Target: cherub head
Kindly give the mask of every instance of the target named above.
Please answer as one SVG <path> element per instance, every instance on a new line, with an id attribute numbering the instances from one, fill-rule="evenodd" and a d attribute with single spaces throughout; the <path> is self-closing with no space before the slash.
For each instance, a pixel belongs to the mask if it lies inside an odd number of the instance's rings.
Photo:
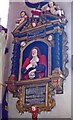
<path id="1" fill-rule="evenodd" d="M 55 3 L 52 1 L 48 3 L 48 6 L 51 7 L 55 6 Z"/>
<path id="2" fill-rule="evenodd" d="M 32 27 L 36 27 L 37 26 L 37 22 L 34 20 L 32 20 Z"/>
<path id="3" fill-rule="evenodd" d="M 35 111 L 36 110 L 36 106 L 32 106 L 32 111 Z"/>

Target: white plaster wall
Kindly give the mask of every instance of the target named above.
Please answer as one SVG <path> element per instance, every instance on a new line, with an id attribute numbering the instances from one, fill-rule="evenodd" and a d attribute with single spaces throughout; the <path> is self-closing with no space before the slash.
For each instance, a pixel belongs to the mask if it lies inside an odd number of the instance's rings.
<path id="1" fill-rule="evenodd" d="M 68 20 L 68 23 L 66 27 L 65 28 L 66 33 L 67 31 L 68 39 L 69 44 L 68 42 L 69 50 L 68 49 L 69 60 L 69 64 L 68 62 L 67 66 L 69 70 L 69 75 L 65 81 L 64 82 L 64 94 L 62 95 L 56 95 L 55 97 L 56 101 L 56 105 L 52 111 L 47 113 L 46 112 L 42 112 L 39 116 L 39 118 L 71 118 L 71 3 L 69 2 L 65 2 L 65 0 L 62 2 L 58 2 L 58 3 L 61 7 L 62 8 L 65 10 L 66 16 Z M 8 25 L 8 32 L 9 30 L 8 38 L 8 42 L 7 46 L 9 47 L 9 52 L 6 57 L 6 65 L 7 67 L 5 71 L 5 79 L 6 81 L 9 74 L 10 76 L 11 63 L 11 59 L 10 61 L 12 54 L 12 48 L 13 46 L 11 44 L 13 38 L 12 37 L 11 32 L 13 31 L 15 24 L 15 20 L 18 16 L 19 18 L 19 15 L 20 11 L 24 9 L 24 10 L 28 11 L 28 15 L 30 15 L 30 11 L 29 11 L 30 9 L 29 8 L 24 6 L 24 3 L 19 3 L 21 2 L 15 3 L 17 2 L 11 2 L 10 5 L 9 10 Z M 18 112 L 16 108 L 16 104 L 17 98 L 13 98 L 11 93 L 9 93 L 9 118 L 31 118 L 31 114 L 29 113 L 25 113 L 21 115 Z"/>
<path id="2" fill-rule="evenodd" d="M 4 59 L 5 55 L 4 54 L 4 50 L 6 45 L 6 41 L 5 38 L 6 34 L 5 31 L 2 30 L 0 33 L 0 120 L 2 116 L 2 100 L 4 87 L 2 85 L 4 81 L 3 80 L 4 68 L 4 64 L 5 60 Z"/>
<path id="3" fill-rule="evenodd" d="M 0 33 L 0 105 L 2 102 L 2 89 L 3 85 L 2 87 L 3 82 L 3 78 L 4 70 L 4 61 L 5 63 L 4 58 L 5 57 L 4 52 L 6 44 L 6 42 L 5 38 L 6 34 L 5 31 L 2 30 Z"/>

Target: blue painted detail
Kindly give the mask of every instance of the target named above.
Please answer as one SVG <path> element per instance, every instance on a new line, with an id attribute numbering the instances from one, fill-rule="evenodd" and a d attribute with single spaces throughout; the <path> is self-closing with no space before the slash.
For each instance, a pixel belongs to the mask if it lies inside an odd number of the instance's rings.
<path id="1" fill-rule="evenodd" d="M 40 4 L 40 8 L 41 7 L 47 4 L 49 2 L 45 2 L 45 0 L 42 1 L 44 2 L 32 3 L 27 0 L 25 0 L 25 3 L 28 7 L 33 8 L 37 8 Z"/>
<path id="2" fill-rule="evenodd" d="M 20 33 L 18 37 L 20 38 L 25 37 L 28 35 L 25 33 L 21 33 L 21 35 Z"/>
<path id="3" fill-rule="evenodd" d="M 13 56 L 12 59 L 11 57 L 12 63 L 11 74 L 14 74 L 18 80 L 19 67 L 19 63 L 20 55 L 20 45 L 18 43 L 14 43 L 13 54 L 12 52 Z"/>
<path id="4" fill-rule="evenodd" d="M 53 26 L 49 27 L 51 26 L 46 26 L 46 32 L 47 32 L 54 29 L 54 27 Z"/>
<path id="5" fill-rule="evenodd" d="M 25 21 L 27 22 L 23 22 L 25 23 L 17 30 L 21 31 L 22 30 L 24 26 L 26 26 L 27 23 L 28 25 L 29 20 Z"/>
<path id="6" fill-rule="evenodd" d="M 2 109 L 1 107 L 2 110 L 0 112 L 2 111 L 2 119 L 0 120 L 8 120 L 8 103 L 7 98 L 8 100 L 8 94 L 7 96 L 8 92 L 7 85 L 5 89 L 5 90 L 2 101 Z"/>
<path id="7" fill-rule="evenodd" d="M 46 14 L 45 17 L 46 19 L 50 21 L 59 19 L 60 18 L 55 16 L 55 17 L 52 15 Z"/>
<path id="8" fill-rule="evenodd" d="M 54 23 L 53 26 L 53 27 L 57 27 L 57 26 L 61 28 L 62 29 L 64 29 L 64 26 L 62 24 L 58 23 Z"/>
<path id="9" fill-rule="evenodd" d="M 28 38 L 29 41 L 36 38 L 44 38 L 48 35 L 45 33 L 51 30 L 53 30 L 54 27 L 52 26 L 45 26 L 47 27 L 39 28 L 39 30 L 35 30 L 34 32 L 30 32 L 27 34 Z"/>
<path id="10" fill-rule="evenodd" d="M 62 55 L 63 57 L 62 48 L 62 35 L 59 36 L 60 42 L 59 40 L 60 46 L 60 53 L 59 51 L 60 55 L 60 67 L 62 71 L 63 60 Z"/>
<path id="11" fill-rule="evenodd" d="M 18 38 L 27 37 L 27 33 L 20 33 L 22 34 L 18 33 L 13 36 L 16 38 Z"/>
<path id="12" fill-rule="evenodd" d="M 56 68 L 60 68 L 62 71 L 62 35 L 59 34 L 61 33 L 56 32 L 54 35 L 54 47 L 52 47 L 52 70 L 54 70 Z"/>
<path id="13" fill-rule="evenodd" d="M 33 32 L 28 33 L 28 39 L 29 41 L 36 38 L 42 38 L 46 37 L 46 32 L 45 28 L 43 28 L 38 30 L 37 30 Z"/>

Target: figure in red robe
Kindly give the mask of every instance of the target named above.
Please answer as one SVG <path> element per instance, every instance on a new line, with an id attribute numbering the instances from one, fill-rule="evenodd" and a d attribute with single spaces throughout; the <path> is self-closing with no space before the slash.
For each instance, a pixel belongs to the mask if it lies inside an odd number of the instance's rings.
<path id="1" fill-rule="evenodd" d="M 37 106 L 32 106 L 32 109 L 30 111 L 32 114 L 32 118 L 33 120 L 37 120 L 37 116 L 39 111 L 38 110 L 36 107 Z"/>
<path id="2" fill-rule="evenodd" d="M 31 50 L 30 55 L 28 58 L 27 57 L 23 64 L 21 71 L 22 75 L 22 78 L 20 79 L 25 80 L 38 78 L 41 78 L 46 77 L 47 72 L 45 71 L 47 71 L 46 66 L 46 59 L 45 55 L 41 55 L 40 51 L 38 47 L 35 47 Z"/>

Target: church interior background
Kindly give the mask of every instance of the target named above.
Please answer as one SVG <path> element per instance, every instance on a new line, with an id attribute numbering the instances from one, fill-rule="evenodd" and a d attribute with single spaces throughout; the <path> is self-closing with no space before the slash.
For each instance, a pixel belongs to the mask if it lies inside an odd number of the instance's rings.
<path id="1" fill-rule="evenodd" d="M 39 35 L 39 38 L 45 38 L 45 32 L 43 34 L 43 26 L 42 28 L 42 32 L 39 27 L 40 34 L 39 32 L 37 33 L 32 32 L 31 34 L 29 31 L 27 36 L 21 33 L 22 32 L 20 31 L 25 31 L 25 26 L 27 26 L 26 31 L 27 34 L 28 24 L 20 23 L 22 25 L 18 25 L 18 21 L 16 24 L 16 19 L 20 17 L 20 12 L 22 11 L 26 11 L 26 14 L 27 12 L 30 19 L 32 15 L 32 14 L 35 15 L 35 13 L 31 13 L 32 9 L 34 12 L 35 8 L 28 7 L 24 2 L 12 2 L 12 0 L 9 4 L 8 22 L 7 27 L 7 34 L 5 30 L 5 29 L 2 28 L 5 32 L 1 38 L 0 47 L 3 51 L 0 51 L 0 54 L 3 54 L 2 58 L 0 58 L 4 60 L 2 61 L 0 61 L 0 63 L 3 62 L 2 66 L 0 66 L 1 72 L 1 80 L 0 80 L 3 85 L 1 88 L 2 91 L 0 91 L 2 93 L 3 91 L 3 97 L 4 95 L 6 85 L 8 85 L 8 78 L 10 75 L 15 73 L 15 74 L 19 80 L 20 78 L 20 77 L 14 70 L 13 65 L 17 65 L 22 63 L 15 64 L 13 60 L 12 59 L 15 55 L 16 54 L 14 49 L 19 50 L 19 44 L 22 45 L 22 50 L 24 46 L 25 46 L 23 42 L 23 37 L 24 35 L 24 40 L 28 35 L 28 42 L 31 42 L 32 39 L 36 39 L 34 38 Z M 68 44 L 67 42 L 68 50 L 67 52 L 68 56 L 68 61 L 66 65 L 66 66 L 68 69 L 69 72 L 67 76 L 66 73 L 65 72 L 66 77 L 63 83 L 63 87 L 60 92 L 61 92 L 60 94 L 58 89 L 58 92 L 56 88 L 56 91 L 54 91 L 59 93 L 57 95 L 55 92 L 54 100 L 55 98 L 56 104 L 52 110 L 47 112 L 40 112 L 40 114 L 38 114 L 38 118 L 70 118 L 71 116 L 71 2 L 67 2 L 64 0 L 64 2 L 59 2 L 54 1 L 56 4 L 60 6 L 60 8 L 64 10 L 67 21 L 64 21 L 63 25 L 65 26 L 64 28 L 58 24 L 56 25 L 55 23 L 54 27 L 57 26 L 63 29 L 64 29 L 65 32 L 67 36 Z M 13 90 L 10 88 L 8 92 L 8 113 L 8 117 L 11 118 L 32 118 L 32 114 L 31 114 L 28 109 L 26 113 L 25 111 L 27 110 L 20 110 L 20 108 L 16 107 L 16 103 L 18 100 L 17 96 L 16 98 Z M 49 20 L 56 20 L 56 17 L 53 17 L 53 15 L 51 16 L 46 16 L 42 19 L 46 18 L 46 20 L 41 20 L 43 21 L 43 25 L 49 23 Z M 63 65 L 61 62 L 61 58 L 62 56 L 60 54 L 60 61 L 59 66 L 54 60 L 52 64 L 54 64 L 52 68 L 54 70 L 55 67 L 60 67 L 58 68 L 62 69 L 62 65 Z M 34 30 L 35 31 L 37 26 L 35 25 L 38 23 L 38 25 L 41 25 L 41 21 L 40 23 L 36 22 L 36 20 L 32 26 L 29 25 L 29 29 L 30 28 L 32 27 Z M 48 27 L 46 28 L 47 32 L 46 33 L 49 34 L 49 30 L 50 31 L 54 28 Z M 53 46 L 53 41 L 50 41 L 49 39 L 49 43 L 46 43 Z M 36 41 L 32 41 L 35 42 L 36 42 L 37 45 L 41 50 L 42 51 L 42 48 L 40 48 L 37 42 L 37 38 Z M 55 54 L 59 50 L 57 49 L 56 48 L 55 53 L 53 49 L 53 54 Z M 57 33 L 55 36 L 55 39 L 53 35 L 54 40 L 57 40 Z M 33 45 L 29 44 L 31 49 L 32 46 L 36 46 L 32 43 L 32 44 Z M 60 50 L 61 48 L 61 36 L 60 38 Z M 17 59 L 13 59 L 17 62 L 19 60 Z M 59 31 L 59 36 L 61 33 L 61 31 L 57 30 Z M 38 43 L 42 45 L 42 41 Z M 20 32 L 18 33 L 17 34 L 18 29 Z M 56 45 L 57 47 L 58 45 L 58 41 Z M 0 112 L 1 116 L 2 116 L 1 112 L 3 111 Z M 47 23 L 45 22 L 47 19 Z M 52 59 L 55 59 L 55 55 L 54 58 Z M 49 61 L 48 64 L 50 65 Z M 2 33 L 1 32 L 0 37 Z M 27 41 L 26 44 L 28 44 Z M 47 54 L 48 54 L 47 52 L 45 53 Z M 17 58 L 19 57 L 17 56 L 16 56 Z M 22 59 L 25 60 L 25 58 Z M 23 80 L 22 83 L 23 85 Z M 2 109 L 2 104 L 1 107 Z M 52 24 L 54 24 L 53 22 Z M 32 35 L 34 34 L 34 36 Z M 3 42 L 2 40 L 3 38 Z M 47 51 L 47 49 L 45 50 Z M 58 59 L 57 57 L 56 59 Z M 61 77 L 63 77 L 62 75 Z M 27 17 L 27 14 L 26 15 Z M 31 21 L 30 22 L 31 24 Z M 44 53 L 46 52 L 43 52 Z M 48 60 L 48 57 L 47 58 Z M 39 83 L 40 85 L 40 82 Z"/>

